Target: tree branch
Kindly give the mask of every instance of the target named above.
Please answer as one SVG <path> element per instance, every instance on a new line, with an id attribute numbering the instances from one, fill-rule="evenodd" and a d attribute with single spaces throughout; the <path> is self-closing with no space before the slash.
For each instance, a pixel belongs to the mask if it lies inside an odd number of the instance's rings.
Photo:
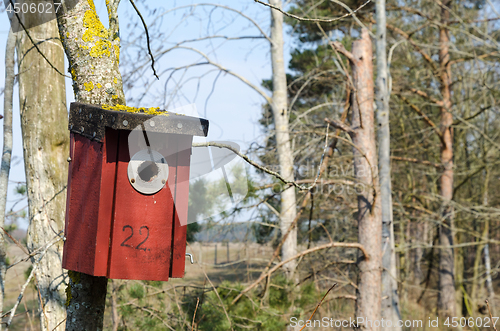
<path id="1" fill-rule="evenodd" d="M 195 8 L 199 6 L 209 6 L 213 7 L 220 8 L 237 13 L 238 14 L 246 19 L 252 23 L 266 39 L 270 42 L 273 42 L 270 38 L 264 31 L 257 22 L 250 17 L 246 15 L 242 12 L 231 7 L 217 4 L 205 3 L 197 3 L 199 4 L 186 5 L 173 8 L 166 11 L 161 14 L 157 17 L 156 16 L 155 21 L 170 12 L 186 8 Z"/>
<path id="2" fill-rule="evenodd" d="M 72 78 L 64 74 L 57 69 L 48 59 L 41 51 L 38 46 L 34 41 L 19 16 L 17 12 L 13 11 L 19 23 L 30 40 L 31 42 L 38 52 L 51 67 L 59 74 L 65 77 L 70 78 Z M 14 5 L 13 0 L 9 0 L 12 5 L 13 7 Z"/>
<path id="3" fill-rule="evenodd" d="M 433 163 L 429 161 L 421 160 L 419 160 L 415 158 L 411 158 L 395 156 L 391 156 L 391 159 L 398 161 L 409 162 L 421 164 L 434 167 L 438 169 L 442 169 L 442 165 L 437 163 Z"/>
<path id="4" fill-rule="evenodd" d="M 355 10 L 350 10 L 350 8 L 349 7 L 350 12 L 342 16 L 330 19 L 316 19 L 300 17 L 282 10 L 282 9 L 273 5 L 264 2 L 259 0 L 255 0 L 253 1 L 263 5 L 271 8 L 280 12 L 284 15 L 295 19 L 299 21 L 306 22 L 329 23 L 337 21 L 350 16 L 354 16 L 356 12 L 357 12 L 371 2 L 371 0 L 368 0 Z"/>
<path id="5" fill-rule="evenodd" d="M 40 262 L 45 255 L 48 249 L 62 239 L 60 236 L 56 236 L 52 241 L 47 244 L 45 248 L 40 255 L 40 257 L 33 263 L 33 267 L 26 281 L 23 285 L 21 289 L 21 291 L 16 302 L 14 306 L 7 314 L 11 313 L 10 314 L 9 318 L 6 324 L 6 331 L 8 331 L 8 329 L 12 322 L 12 320 L 19 305 L 24 295 L 24 293 L 27 287 L 34 275 L 36 270 L 37 269 Z"/>
<path id="6" fill-rule="evenodd" d="M 422 118 L 427 124 L 428 125 L 434 129 L 436 133 L 439 137 L 442 143 L 444 143 L 442 134 L 441 132 L 434 122 L 424 113 L 415 105 L 411 103 L 408 99 L 403 96 L 399 94 L 397 94 L 407 105 L 422 117 Z"/>
<path id="7" fill-rule="evenodd" d="M 140 18 L 144 27 L 146 35 L 148 51 L 152 61 L 151 66 L 155 77 L 159 80 L 159 78 L 156 72 L 154 65 L 155 62 L 154 57 L 151 51 L 150 44 L 150 39 L 148 29 L 145 21 L 143 17 L 138 9 L 135 4 L 133 0 L 130 0 L 130 2 Z"/>
<path id="8" fill-rule="evenodd" d="M 345 123 L 334 120 L 331 120 L 327 118 L 325 118 L 324 121 L 328 123 L 334 127 L 343 131 L 349 134 L 350 135 L 355 134 L 355 131 L 351 127 L 346 124 Z"/>
<path id="9" fill-rule="evenodd" d="M 407 40 L 422 56 L 435 72 L 439 71 L 436 65 L 436 64 L 428 54 L 418 45 L 416 43 L 411 37 L 411 36 L 402 30 L 390 24 L 386 24 L 387 28 L 393 31 L 401 36 Z M 375 22 L 372 18 L 372 23 L 376 23 Z"/>
<path id="10" fill-rule="evenodd" d="M 321 250 L 329 248 L 336 247 L 356 248 L 362 251 L 363 254 L 366 259 L 369 259 L 369 255 L 364 246 L 358 243 L 344 243 L 334 242 L 314 247 L 304 251 L 288 259 L 281 262 L 272 268 L 267 272 L 263 274 L 253 283 L 247 287 L 242 291 L 236 297 L 230 304 L 233 305 L 246 293 L 252 289 L 256 286 L 266 278 L 285 264 L 302 256 Z"/>
<path id="11" fill-rule="evenodd" d="M 332 47 L 334 47 L 336 51 L 337 51 L 343 55 L 348 58 L 351 63 L 355 63 L 355 60 L 352 54 L 353 53 L 351 53 L 345 49 L 344 45 L 339 42 L 335 41 L 336 42 L 331 42 Z"/>
<path id="12" fill-rule="evenodd" d="M 414 88 L 410 88 L 410 92 L 411 91 L 416 94 L 431 101 L 432 102 L 441 107 L 443 106 L 443 102 L 434 98 L 435 97 L 430 96 L 425 92 Z"/>

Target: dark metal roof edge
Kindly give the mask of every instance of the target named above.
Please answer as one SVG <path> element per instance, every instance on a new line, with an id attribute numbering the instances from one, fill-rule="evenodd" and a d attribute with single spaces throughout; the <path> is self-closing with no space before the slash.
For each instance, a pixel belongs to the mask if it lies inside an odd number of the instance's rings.
<path id="1" fill-rule="evenodd" d="M 205 119 L 188 116 L 172 113 L 165 111 L 168 115 L 152 115 L 141 113 L 132 113 L 120 111 L 102 109 L 99 105 L 93 105 L 76 102 L 70 104 L 69 121 L 69 131 L 80 134 L 88 138 L 100 141 L 104 138 L 105 127 L 122 130 L 132 130 L 136 127 L 148 121 L 147 131 L 156 132 L 191 135 L 196 136 L 207 136 L 209 127 L 209 121 Z M 154 118 L 154 121 L 149 121 Z"/>

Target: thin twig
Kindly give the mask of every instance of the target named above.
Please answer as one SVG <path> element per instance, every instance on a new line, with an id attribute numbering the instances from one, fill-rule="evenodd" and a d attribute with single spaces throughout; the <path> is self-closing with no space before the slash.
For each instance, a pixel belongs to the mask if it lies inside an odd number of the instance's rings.
<path id="1" fill-rule="evenodd" d="M 369 259 L 369 255 L 364 246 L 358 243 L 352 243 L 334 242 L 314 247 L 310 249 L 304 251 L 296 255 L 281 262 L 272 268 L 266 273 L 262 275 L 253 283 L 240 292 L 232 302 L 231 304 L 235 304 L 243 295 L 252 289 L 256 286 L 267 277 L 277 270 L 285 264 L 302 256 L 324 249 L 335 247 L 339 247 L 356 248 L 362 251 L 365 259 Z"/>
<path id="2" fill-rule="evenodd" d="M 26 254 L 29 255 L 29 253 L 25 247 L 17 240 L 13 237 L 2 227 L 0 227 L 9 238 Z"/>
<path id="3" fill-rule="evenodd" d="M 437 163 L 433 163 L 429 161 L 423 160 L 419 160 L 415 158 L 411 158 L 395 156 L 391 156 L 391 159 L 398 161 L 402 161 L 407 162 L 417 163 L 425 165 L 434 167 L 438 169 L 442 169 L 442 165 Z"/>
<path id="4" fill-rule="evenodd" d="M 195 321 L 196 313 L 198 308 L 199 302 L 199 297 L 197 297 L 197 301 L 195 309 L 193 316 L 192 324 L 192 328 L 191 331 L 195 330 L 194 329 Z"/>
<path id="5" fill-rule="evenodd" d="M 14 263 L 11 264 L 6 268 L 9 269 L 18 264 L 22 262 L 24 262 L 30 259 L 44 249 L 45 249 L 45 246 L 42 246 L 32 252 L 24 258 L 19 260 Z M 61 231 L 56 235 L 58 236 L 62 239 L 64 238 L 60 236 L 63 231 Z M 45 245 L 52 245 L 52 243 L 50 242 Z M 26 254 L 28 254 L 27 252 Z"/>
<path id="6" fill-rule="evenodd" d="M 338 129 L 339 129 L 351 135 L 352 134 L 356 133 L 355 132 L 350 126 L 342 122 L 337 121 L 335 120 L 331 120 L 327 118 L 325 118 L 324 121 Z"/>
<path id="7" fill-rule="evenodd" d="M 305 209 L 312 194 L 310 189 L 305 196 L 303 201 L 299 209 L 295 218 L 288 228 L 287 232 L 283 235 L 279 244 L 275 249 L 275 250 L 265 269 L 261 274 L 261 276 L 265 274 L 270 268 L 275 258 L 278 256 L 282 246 L 289 234 L 295 226 L 300 218 L 302 213 Z M 333 155 L 335 149 L 340 138 L 339 135 L 341 130 L 337 128 L 336 135 L 330 144 L 327 150 L 322 157 L 322 163 L 320 166 L 318 173 L 317 178 L 320 178 L 323 173 L 326 169 L 328 165 L 330 159 Z M 341 122 L 344 123 L 347 117 L 348 109 L 347 102 L 341 117 Z M 351 90 L 347 89 L 347 96 L 350 96 L 350 91 Z M 233 302 L 237 301 L 236 298 Z"/>
<path id="8" fill-rule="evenodd" d="M 66 317 L 54 327 L 52 331 L 55 331 L 61 324 L 65 322 L 67 318 Z"/>
<path id="9" fill-rule="evenodd" d="M 309 318 L 304 324 L 304 326 L 299 330 L 301 331 L 307 326 L 307 322 L 311 320 L 317 310 L 321 305 L 324 300 L 329 293 L 337 284 L 338 283 L 334 283 L 325 294 L 321 300 L 318 304 Z"/>
<path id="10" fill-rule="evenodd" d="M 231 320 L 228 314 L 225 306 L 216 288 L 201 265 L 199 263 L 200 267 L 200 268 L 204 275 L 206 280 L 208 280 L 208 281 L 213 289 L 218 299 L 229 323 L 231 330 L 234 331 Z M 189 243 L 187 243 L 188 246 L 191 250 L 191 247 Z"/>
<path id="11" fill-rule="evenodd" d="M 146 35 L 148 51 L 152 61 L 151 66 L 155 77 L 159 80 L 159 78 L 156 72 L 154 65 L 155 61 L 150 46 L 150 39 L 148 29 L 145 21 L 143 17 L 138 9 L 135 4 L 133 0 L 130 0 L 130 1 L 136 12 L 140 18 L 144 27 Z M 9 0 L 11 1 L 13 0 Z"/>
<path id="12" fill-rule="evenodd" d="M 295 181 L 291 181 L 287 180 L 277 172 L 271 170 L 264 167 L 253 161 L 246 155 L 242 153 L 231 145 L 224 144 L 216 142 L 208 142 L 206 143 L 194 143 L 191 147 L 209 147 L 209 146 L 229 149 L 234 153 L 243 159 L 248 163 L 256 168 L 277 178 L 286 184 L 289 184 L 296 187 L 302 191 L 310 190 L 315 187 L 320 176 L 320 172 L 319 170 L 317 175 L 314 182 L 311 186 L 307 187 L 303 186 L 299 184 Z M 322 157 L 322 160 L 318 168 L 321 169 L 324 161 L 324 156 L 328 148 L 328 147 L 325 143 L 325 146 Z M 328 139 L 328 127 L 327 129 L 326 139 Z"/>
<path id="13" fill-rule="evenodd" d="M 166 327 L 173 331 L 176 331 L 170 325 L 166 323 L 166 321 L 151 309 L 149 309 L 145 307 L 140 306 L 134 303 L 131 304 L 131 305 L 137 308 L 150 314 L 152 318 L 153 317 L 156 318 L 162 322 Z"/>
<path id="14" fill-rule="evenodd" d="M 28 31 L 22 22 L 17 12 L 14 11 L 19 23 L 30 40 L 38 52 L 53 69 L 59 74 L 63 76 L 69 78 L 73 78 L 60 72 L 47 58 L 41 51 L 35 42 L 32 38 Z M 14 5 L 14 4 L 12 0 L 9 0 L 12 5 L 13 7 Z"/>
<path id="15" fill-rule="evenodd" d="M 485 302 L 487 306 L 490 317 L 490 318 L 492 322 L 493 323 L 493 319 L 489 303 L 489 302 L 486 298 Z M 494 323 L 493 326 L 494 330 L 497 331 L 495 324 Z"/>
<path id="16" fill-rule="evenodd" d="M 329 23 L 334 22 L 353 15 L 364 7 L 372 1 L 370 0 L 366 1 L 366 2 L 356 9 L 342 16 L 330 19 L 313 19 L 300 17 L 290 13 L 284 11 L 280 8 L 270 4 L 263 2 L 259 0 L 253 0 L 256 2 L 260 4 L 264 5 L 280 12 L 284 15 L 295 19 L 299 21 L 308 22 Z"/>
<path id="17" fill-rule="evenodd" d="M 38 267 L 40 262 L 50 247 L 55 244 L 62 239 L 61 237 L 57 236 L 56 237 L 56 238 L 51 241 L 46 247 L 40 255 L 40 257 L 33 263 L 33 267 L 28 278 L 21 288 L 21 291 L 16 302 L 14 306 L 10 311 L 10 316 L 7 323 L 6 330 L 7 331 L 11 323 L 17 309 L 24 295 L 24 293 L 26 289 L 34 275 L 35 272 Z"/>

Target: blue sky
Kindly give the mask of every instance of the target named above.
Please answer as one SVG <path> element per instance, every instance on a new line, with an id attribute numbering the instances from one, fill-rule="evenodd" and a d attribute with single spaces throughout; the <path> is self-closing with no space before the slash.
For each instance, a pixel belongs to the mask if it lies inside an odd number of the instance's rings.
<path id="1" fill-rule="evenodd" d="M 264 100 L 259 94 L 237 79 L 227 74 L 218 75 L 216 71 L 206 72 L 214 68 L 205 66 L 186 71 L 183 79 L 189 81 L 175 94 L 187 96 L 174 98 L 169 105 L 169 109 L 195 103 L 200 114 L 210 120 L 211 124 L 208 140 L 228 140 L 236 142 L 244 149 L 254 142 L 262 142 L 264 138 L 257 123 L 259 118 Z M 151 32 L 163 33 L 162 40 L 152 39 L 153 50 L 157 50 L 161 46 L 167 48 L 183 40 L 200 38 L 214 33 L 231 37 L 259 35 L 259 31 L 238 15 L 228 11 L 219 9 L 214 11 L 209 7 L 197 7 L 192 16 L 184 20 L 187 10 L 179 10 L 165 15 L 160 23 L 151 26 Z M 269 55 L 269 44 L 263 39 L 246 39 L 229 41 L 219 40 L 188 44 L 210 54 L 214 61 L 243 76 L 254 84 L 260 86 L 262 80 L 271 77 L 271 69 Z M 13 192 L 16 183 L 25 181 L 22 157 L 22 143 L 19 114 L 18 91 L 16 86 L 14 93 L 14 132 L 13 161 L 10 177 L 9 191 L 7 208 L 9 209 L 15 199 Z M 240 10 L 260 24 L 265 32 L 269 34 L 269 10 L 251 0 L 218 0 L 213 2 Z M 201 58 L 190 50 L 177 50 L 168 53 L 159 60 L 156 66 L 158 73 L 170 67 L 177 67 L 199 62 Z M 149 25 L 155 16 L 167 9 L 197 3 L 193 0 L 173 1 L 147 0 L 149 9 L 157 9 L 156 13 L 151 13 L 138 1 L 138 6 Z M 122 0 L 120 7 L 120 20 L 122 41 L 128 40 L 130 35 L 142 33 L 141 29 L 133 31 L 127 25 L 138 21 L 128 0 Z M 167 79 L 165 75 L 159 81 L 154 83 L 148 91 L 148 96 L 141 101 L 140 105 L 148 107 L 155 106 L 165 107 L 163 103 L 158 101 Z M 5 45 L 9 27 L 7 13 L 2 13 L 0 23 L 0 44 Z M 125 90 L 127 98 L 136 98 L 145 90 L 138 86 L 130 90 Z M 99 13 L 105 24 L 106 20 L 104 0 L 94 0 Z M 4 81 L 4 46 L 2 46 L 0 53 L 0 80 Z M 68 104 L 74 100 L 73 93 L 69 80 L 66 83 Z M 153 80 L 152 71 L 148 68 L 143 73 L 143 79 Z M 145 42 L 131 47 L 132 52 L 140 48 L 146 49 Z M 189 80 L 197 77 L 206 74 L 202 80 Z M 149 61 L 143 53 L 139 61 Z M 289 41 L 285 47 L 285 54 L 289 53 Z M 23 200 L 16 208 L 28 205 Z M 170 84 L 168 90 L 170 94 L 174 85 Z M 3 96 L 0 105 L 3 114 Z M 0 143 L 3 147 L 3 140 L 0 134 Z M 216 86 L 212 85 L 217 77 Z M 25 228 L 28 224 L 19 224 Z M 198 88 L 197 98 L 194 97 Z M 127 68 L 121 68 L 123 73 Z"/>

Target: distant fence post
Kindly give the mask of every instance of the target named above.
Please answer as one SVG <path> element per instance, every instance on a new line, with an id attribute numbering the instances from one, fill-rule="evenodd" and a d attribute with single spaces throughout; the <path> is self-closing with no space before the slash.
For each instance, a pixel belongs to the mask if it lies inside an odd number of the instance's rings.
<path id="1" fill-rule="evenodd" d="M 215 243 L 215 251 L 214 260 L 214 264 L 217 265 L 217 243 Z"/>
<path id="2" fill-rule="evenodd" d="M 202 264 L 203 259 L 202 258 L 202 242 L 198 242 L 199 244 L 199 255 L 198 259 L 200 264 Z"/>

